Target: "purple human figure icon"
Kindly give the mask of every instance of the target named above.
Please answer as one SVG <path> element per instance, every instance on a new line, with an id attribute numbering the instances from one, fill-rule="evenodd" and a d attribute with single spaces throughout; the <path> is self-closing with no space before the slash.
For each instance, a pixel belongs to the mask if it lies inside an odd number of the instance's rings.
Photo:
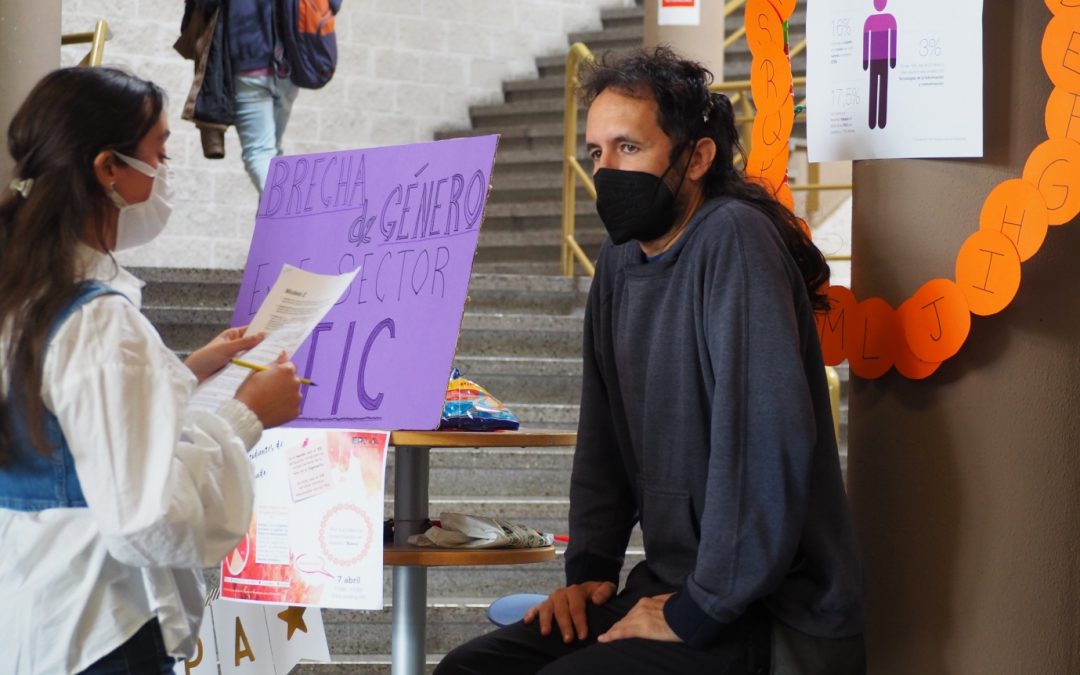
<path id="1" fill-rule="evenodd" d="M 880 13 L 869 16 L 864 24 L 863 35 L 863 52 L 862 63 L 864 71 L 869 69 L 870 77 L 869 110 L 869 129 L 885 127 L 887 122 L 888 70 L 896 67 L 897 53 L 897 25 L 895 17 L 889 13 Z M 875 9 L 879 12 L 885 11 L 888 0 L 874 0 Z"/>

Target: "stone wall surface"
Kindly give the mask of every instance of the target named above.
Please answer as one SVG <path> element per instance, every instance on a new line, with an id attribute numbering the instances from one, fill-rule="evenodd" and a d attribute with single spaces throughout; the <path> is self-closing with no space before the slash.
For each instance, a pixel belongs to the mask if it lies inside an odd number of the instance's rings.
<path id="1" fill-rule="evenodd" d="M 339 67 L 334 79 L 321 91 L 301 90 L 284 141 L 284 152 L 291 154 L 429 141 L 437 130 L 468 127 L 470 105 L 502 102 L 502 81 L 536 76 L 535 58 L 564 52 L 568 32 L 600 28 L 600 9 L 631 5 L 633 0 L 345 0 L 336 21 L 339 44 Z M 169 117 L 172 135 L 169 142 L 177 199 L 169 230 L 152 244 L 119 257 L 124 264 L 155 267 L 242 268 L 253 227 L 258 196 L 244 171 L 235 129 L 228 130 L 225 160 L 205 160 L 195 127 L 179 117 L 191 84 L 193 67 L 171 48 L 178 35 L 184 4 L 178 0 L 63 0 L 63 33 L 90 31 L 99 17 L 108 20 L 113 36 L 105 48 L 105 64 L 121 67 L 161 85 L 170 96 Z M 74 65 L 86 51 L 83 45 L 62 48 L 62 65 Z"/>

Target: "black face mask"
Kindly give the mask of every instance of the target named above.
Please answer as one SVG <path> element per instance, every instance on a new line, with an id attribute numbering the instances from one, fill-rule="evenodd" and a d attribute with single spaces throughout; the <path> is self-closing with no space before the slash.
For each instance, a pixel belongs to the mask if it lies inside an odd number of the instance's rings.
<path id="1" fill-rule="evenodd" d="M 601 168 L 596 172 L 594 179 L 597 195 L 597 211 L 613 243 L 622 244 L 631 240 L 652 241 L 661 237 L 673 228 L 676 216 L 675 195 L 662 179 L 673 166 L 669 166 L 664 175 L 658 176 L 645 172 Z"/>
<path id="2" fill-rule="evenodd" d="M 597 195 L 597 210 L 604 226 L 614 244 L 622 244 L 631 240 L 650 241 L 657 239 L 671 229 L 675 220 L 674 195 L 661 178 L 650 173 L 602 168 L 597 171 L 594 178 Z"/>

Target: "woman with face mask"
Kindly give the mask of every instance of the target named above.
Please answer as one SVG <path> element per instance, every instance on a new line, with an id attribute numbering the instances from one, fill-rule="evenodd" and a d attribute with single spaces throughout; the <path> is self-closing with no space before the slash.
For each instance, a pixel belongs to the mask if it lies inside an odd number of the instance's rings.
<path id="1" fill-rule="evenodd" d="M 300 393 L 294 367 L 283 358 L 265 371 L 251 374 L 232 399 L 212 413 L 187 409 L 196 386 L 262 337 L 231 328 L 181 363 L 139 310 L 142 284 L 113 259 L 112 252 L 148 243 L 164 229 L 171 210 L 164 97 L 158 86 L 114 69 L 55 70 L 36 86 L 13 119 L 6 137 L 16 173 L 0 197 L 0 551 L 0 593 L 7 609 L 0 616 L 0 654 L 13 673 L 171 673 L 174 657 L 194 655 L 205 598 L 201 567 L 218 564 L 248 530 L 253 505 L 252 476 L 246 453 L 265 429 L 293 419 L 299 412 Z"/>

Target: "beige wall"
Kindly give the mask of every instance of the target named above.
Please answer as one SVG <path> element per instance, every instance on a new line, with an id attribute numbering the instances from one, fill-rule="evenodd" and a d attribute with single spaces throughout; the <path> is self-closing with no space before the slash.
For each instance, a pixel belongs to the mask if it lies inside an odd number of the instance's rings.
<path id="1" fill-rule="evenodd" d="M 973 319 L 972 332 L 962 351 L 927 381 L 913 383 L 893 374 L 875 382 L 852 378 L 848 478 L 866 565 L 869 658 L 874 675 L 1080 674 L 1080 296 L 1080 223 L 1074 222 L 1051 231 L 1042 250 L 1023 266 L 1023 284 L 1013 304 L 998 316 Z M 964 239 L 976 228 L 981 204 L 996 182 L 1019 176 L 1029 151 L 1044 139 L 1043 108 L 1051 88 L 1041 66 L 1039 45 L 1049 14 L 1044 3 L 1027 0 L 985 1 L 985 100 L 986 158 L 980 161 L 895 161 L 855 163 L 854 178 L 853 286 L 858 298 L 880 295 L 896 305 L 931 277 L 952 277 L 955 255 Z"/>
<path id="2" fill-rule="evenodd" d="M 658 26 L 658 9 L 660 0 L 644 0 L 645 22 L 644 47 L 652 47 L 662 43 L 670 45 L 682 56 L 699 61 L 708 67 L 719 81 L 723 81 L 724 63 L 723 41 L 725 34 L 724 2 L 713 0 L 701 0 L 701 26 Z"/>
<path id="3" fill-rule="evenodd" d="M 23 0 L 0 0 L 0 92 L 0 146 L 0 188 L 6 189 L 12 177 L 13 162 L 7 151 L 7 129 L 18 107 L 37 81 L 45 74 L 59 65 L 59 47 L 61 16 L 61 4 L 59 0 L 36 0 L 30 3 Z"/>

